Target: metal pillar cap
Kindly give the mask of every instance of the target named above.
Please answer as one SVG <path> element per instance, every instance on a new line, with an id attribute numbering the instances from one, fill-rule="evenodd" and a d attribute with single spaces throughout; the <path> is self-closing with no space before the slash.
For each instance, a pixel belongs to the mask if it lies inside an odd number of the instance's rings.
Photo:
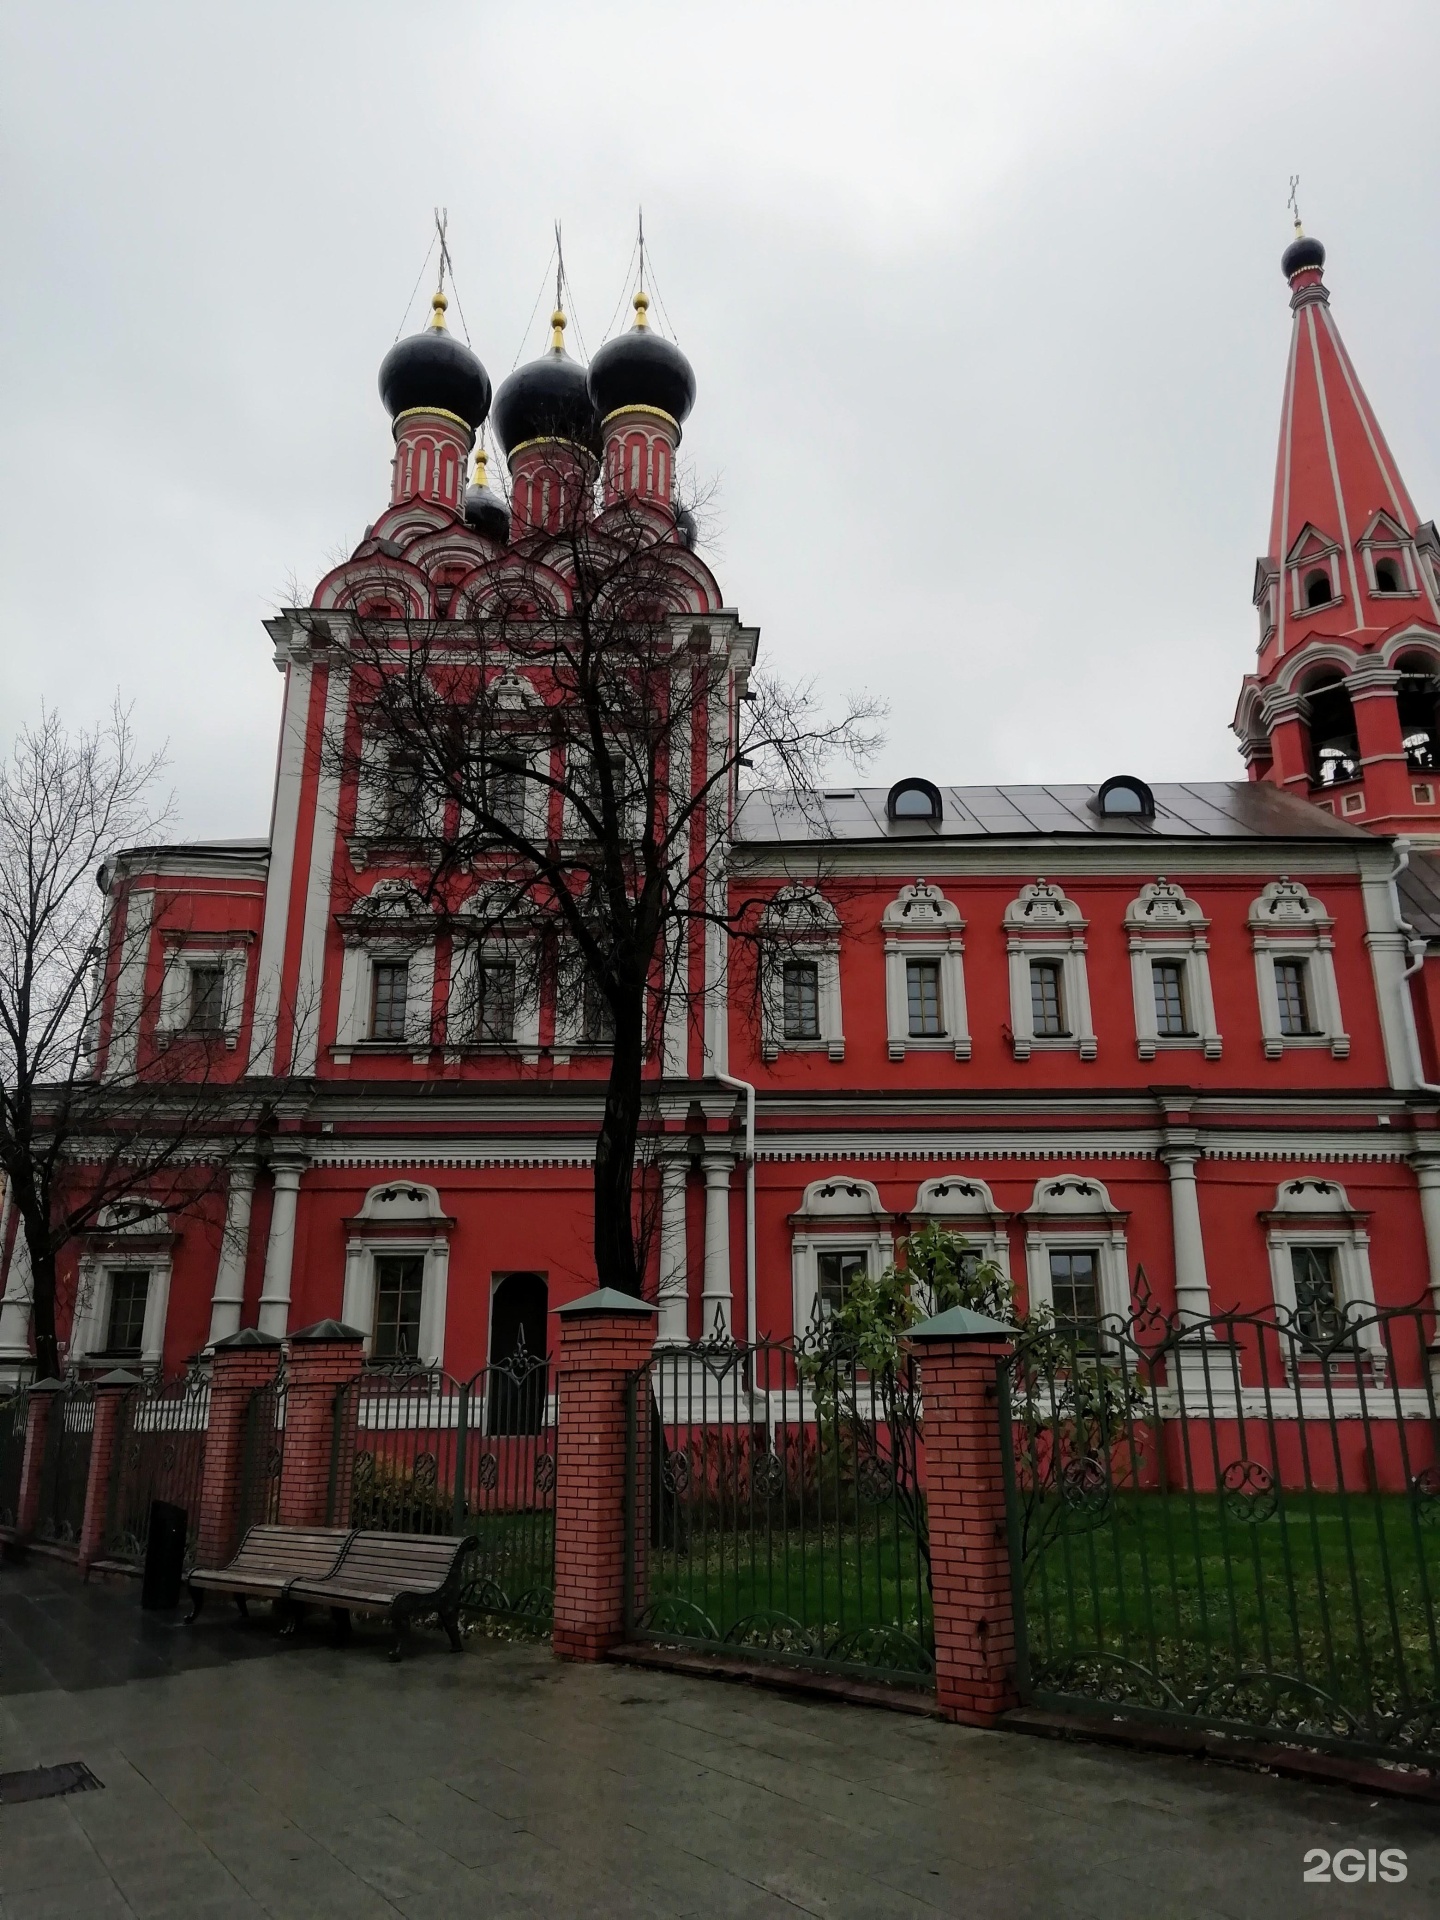
<path id="1" fill-rule="evenodd" d="M 258 1328 L 250 1327 L 240 1330 L 215 1342 L 212 1351 L 217 1351 L 250 1348 L 278 1348 L 282 1342 L 276 1337 L 262 1333 Z"/>
<path id="2" fill-rule="evenodd" d="M 907 1337 L 911 1340 L 967 1340 L 1012 1339 L 1017 1335 L 1017 1328 L 963 1306 L 955 1306 L 910 1328 Z"/>
<path id="3" fill-rule="evenodd" d="M 650 1303 L 616 1289 L 605 1287 L 559 1307 L 557 1313 L 563 1316 L 576 1316 L 584 1314 L 657 1314 L 658 1308 Z"/>
<path id="4" fill-rule="evenodd" d="M 289 1344 L 315 1342 L 363 1342 L 366 1336 L 362 1330 L 333 1319 L 325 1319 L 288 1335 Z"/>

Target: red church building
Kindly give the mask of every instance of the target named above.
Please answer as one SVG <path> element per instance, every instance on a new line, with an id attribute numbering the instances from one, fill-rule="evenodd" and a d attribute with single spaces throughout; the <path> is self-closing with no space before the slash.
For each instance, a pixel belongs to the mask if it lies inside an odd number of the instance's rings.
<path id="1" fill-rule="evenodd" d="M 773 914 L 805 925 L 785 946 L 783 987 L 758 1025 L 727 1001 L 724 970 L 708 947 L 694 954 L 695 1016 L 667 1024 L 654 1058 L 658 1224 L 653 1263 L 661 1342 L 789 1335 L 924 1221 L 951 1225 L 1068 1323 L 1129 1311 L 1139 1268 L 1159 1304 L 1186 1317 L 1279 1304 L 1321 1322 L 1351 1304 L 1440 1302 L 1440 963 L 1425 957 L 1440 928 L 1440 681 L 1440 533 L 1418 516 L 1332 317 L 1319 242 L 1298 236 L 1282 259 L 1293 317 L 1268 549 L 1257 565 L 1258 652 L 1235 717 L 1249 778 L 1205 784 L 1118 773 L 1093 785 L 958 787 L 927 766 L 887 790 L 836 786 L 800 810 L 761 790 L 740 795 L 725 826 L 731 875 L 774 880 Z M 113 1008 L 100 1033 L 96 1073 L 124 1077 L 142 1050 L 205 1040 L 236 1084 L 284 1078 L 279 1124 L 232 1166 L 212 1206 L 81 1246 L 65 1357 L 78 1369 L 140 1364 L 170 1373 L 243 1326 L 278 1335 L 330 1317 L 363 1329 L 376 1356 L 410 1354 L 466 1377 L 488 1359 L 549 1346 L 548 1314 L 594 1287 L 590 1174 L 607 1062 L 603 1029 L 544 1007 L 511 1009 L 504 1048 L 480 1044 L 458 1016 L 475 953 L 459 938 L 396 942 L 393 926 L 414 916 L 413 872 L 387 824 L 383 773 L 346 781 L 321 748 L 350 718 L 353 624 L 362 617 L 463 618 L 482 610 L 510 550 L 553 514 L 554 433 L 539 430 L 557 393 L 587 393 L 604 434 L 595 504 L 635 497 L 667 510 L 694 377 L 668 342 L 578 364 L 556 344 L 490 394 L 479 360 L 448 333 L 441 295 L 430 326 L 393 349 L 380 376 L 395 435 L 390 500 L 348 560 L 266 625 L 284 692 L 271 830 L 264 840 L 125 849 L 107 874 Z M 682 514 L 673 527 L 673 627 L 722 662 L 732 701 L 743 697 L 760 641 L 725 599 Z M 12 1222 L 1 1233 L 0 1366 L 10 1378 L 30 1368 L 28 1268 Z M 487 414 L 509 464 L 509 505 L 468 464 Z M 658 342 L 641 296 L 632 332 Z"/>

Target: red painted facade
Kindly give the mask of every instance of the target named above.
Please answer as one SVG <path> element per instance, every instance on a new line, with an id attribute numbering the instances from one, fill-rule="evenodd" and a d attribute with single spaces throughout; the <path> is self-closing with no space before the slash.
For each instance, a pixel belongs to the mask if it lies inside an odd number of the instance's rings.
<path id="1" fill-rule="evenodd" d="M 1419 522 L 1332 321 L 1318 265 L 1290 275 L 1295 313 L 1269 557 L 1259 565 L 1262 646 L 1237 719 L 1251 780 L 1205 785 L 935 789 L 930 813 L 870 789 L 827 794 L 824 845 L 750 795 L 729 824 L 734 873 L 777 894 L 808 872 L 825 908 L 813 943 L 813 1019 L 759 1018 L 697 939 L 689 961 L 693 1018 L 673 1022 L 653 1064 L 660 1126 L 648 1176 L 662 1196 L 654 1278 L 662 1343 L 715 1330 L 783 1336 L 805 1323 L 839 1255 L 876 1265 L 913 1224 L 940 1218 L 1004 1263 L 1027 1299 L 1052 1298 L 1070 1255 L 1088 1258 L 1100 1310 L 1125 1311 L 1141 1266 L 1159 1303 L 1193 1314 L 1286 1301 L 1295 1247 L 1320 1250 L 1340 1299 L 1408 1303 L 1440 1295 L 1439 989 L 1397 887 L 1396 832 L 1423 844 L 1438 818 L 1418 721 L 1440 641 L 1435 530 Z M 223 972 L 209 1027 L 211 1072 L 247 1085 L 287 1076 L 276 1126 L 207 1210 L 177 1218 L 163 1250 L 113 1237 L 81 1254 L 80 1312 L 66 1331 L 72 1362 L 114 1364 L 106 1290 L 127 1264 L 151 1275 L 142 1361 L 171 1370 L 242 1326 L 276 1337 L 331 1317 L 373 1334 L 383 1262 L 417 1261 L 414 1348 L 464 1378 L 491 1356 L 508 1278 L 539 1275 L 550 1312 L 592 1290 L 590 1162 L 606 1056 L 557 1028 L 553 1007 L 502 1057 L 459 1044 L 448 1021 L 459 956 L 437 938 L 407 975 L 404 1036 L 372 1037 L 370 973 L 382 934 L 359 909 L 416 872 L 373 826 L 364 785 L 331 772 L 321 741 L 355 726 L 356 665 L 347 638 L 356 614 L 439 619 L 482 611 L 508 564 L 496 522 L 467 519 L 462 465 L 474 427 L 443 407 L 399 411 L 390 503 L 348 560 L 267 627 L 285 687 L 272 828 L 266 842 L 131 850 L 117 858 L 110 888 L 110 1005 L 155 1007 L 139 1037 L 140 1063 L 188 1046 L 195 969 Z M 517 527 L 547 524 L 553 485 L 595 486 L 596 512 L 622 493 L 667 512 L 679 421 L 642 405 L 612 412 L 599 469 L 511 448 Z M 673 625 L 725 662 L 733 714 L 759 646 L 677 526 Z M 0 1323 L 0 1364 L 23 1369 L 28 1343 L 23 1254 L 10 1259 Z M 753 1273 L 748 1262 L 746 1084 L 755 1086 Z M 115 1073 L 126 1020 L 106 1018 L 97 1069 Z M 1283 964 L 1297 968 L 1303 1015 L 1286 1024 Z M 1158 1027 L 1166 979 L 1180 1032 Z M 1049 980 L 1062 1032 L 1043 1032 Z M 548 589 L 562 608 L 570 588 L 558 564 Z M 1308 601 L 1321 572 L 1335 591 Z"/>

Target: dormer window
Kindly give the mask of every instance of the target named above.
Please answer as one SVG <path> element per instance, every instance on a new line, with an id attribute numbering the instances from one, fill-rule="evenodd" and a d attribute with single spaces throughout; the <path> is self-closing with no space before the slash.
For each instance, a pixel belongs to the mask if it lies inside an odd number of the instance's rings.
<path id="1" fill-rule="evenodd" d="M 943 818 L 943 807 L 939 789 L 930 782 L 919 778 L 909 778 L 894 784 L 887 797 L 887 817 L 893 821 L 929 821 L 937 823 Z"/>
<path id="2" fill-rule="evenodd" d="M 1306 606 L 1313 609 L 1327 605 L 1335 598 L 1333 586 L 1329 573 L 1323 570 L 1315 570 L 1306 576 L 1304 585 Z"/>
<path id="3" fill-rule="evenodd" d="M 1153 793 L 1146 783 L 1135 777 L 1122 775 L 1110 778 L 1099 789 L 1096 804 L 1102 817 L 1127 817 L 1152 820 L 1156 814 Z"/>

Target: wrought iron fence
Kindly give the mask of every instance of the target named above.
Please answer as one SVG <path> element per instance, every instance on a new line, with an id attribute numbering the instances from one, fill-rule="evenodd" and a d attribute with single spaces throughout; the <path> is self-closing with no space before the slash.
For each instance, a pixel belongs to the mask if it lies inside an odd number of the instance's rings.
<path id="1" fill-rule="evenodd" d="M 632 1636 L 923 1684 L 932 1681 L 934 1656 L 918 1381 L 911 1364 L 871 1376 L 818 1339 L 742 1346 L 723 1340 L 658 1351 L 628 1385 L 627 1630 Z"/>
<path id="2" fill-rule="evenodd" d="M 329 1510 L 331 1523 L 391 1531 L 474 1535 L 479 1543 L 463 1608 L 547 1631 L 553 1616 L 556 1459 L 556 1404 L 549 1361 L 522 1348 L 512 1359 L 487 1367 L 463 1383 L 440 1371 L 401 1365 L 374 1365 L 336 1393 Z"/>
<path id="3" fill-rule="evenodd" d="M 1135 1315 L 1090 1337 L 1044 1336 L 1002 1372 L 1002 1419 L 1008 1423 L 1007 1492 L 1022 1696 L 1043 1705 L 1146 1717 L 1339 1750 L 1435 1764 L 1440 1758 L 1440 1461 L 1429 1315 L 1417 1309 L 1223 1315 L 1188 1328 L 1143 1300 Z"/>
<path id="4" fill-rule="evenodd" d="M 247 1404 L 241 1454 L 241 1469 L 236 1518 L 236 1540 L 242 1539 L 250 1526 L 278 1523 L 285 1428 L 286 1381 L 283 1366 L 271 1381 L 253 1391 Z"/>
<path id="5" fill-rule="evenodd" d="M 19 1491 L 23 1466 L 28 1418 L 28 1395 L 21 1390 L 0 1402 L 0 1528 L 14 1528 L 18 1522 Z"/>
<path id="6" fill-rule="evenodd" d="M 201 1374 L 193 1373 L 169 1383 L 150 1381 L 127 1392 L 119 1415 L 108 1499 L 105 1550 L 114 1559 L 136 1564 L 143 1563 L 148 1545 L 151 1504 L 160 1500 L 181 1507 L 187 1515 L 185 1569 L 193 1566 L 198 1536 L 210 1399 L 209 1381 Z"/>
<path id="7" fill-rule="evenodd" d="M 95 1397 L 93 1384 L 72 1381 L 53 1393 L 47 1424 L 41 1471 L 36 1532 L 38 1539 L 57 1545 L 77 1545 L 82 1530 L 95 1414 Z"/>

